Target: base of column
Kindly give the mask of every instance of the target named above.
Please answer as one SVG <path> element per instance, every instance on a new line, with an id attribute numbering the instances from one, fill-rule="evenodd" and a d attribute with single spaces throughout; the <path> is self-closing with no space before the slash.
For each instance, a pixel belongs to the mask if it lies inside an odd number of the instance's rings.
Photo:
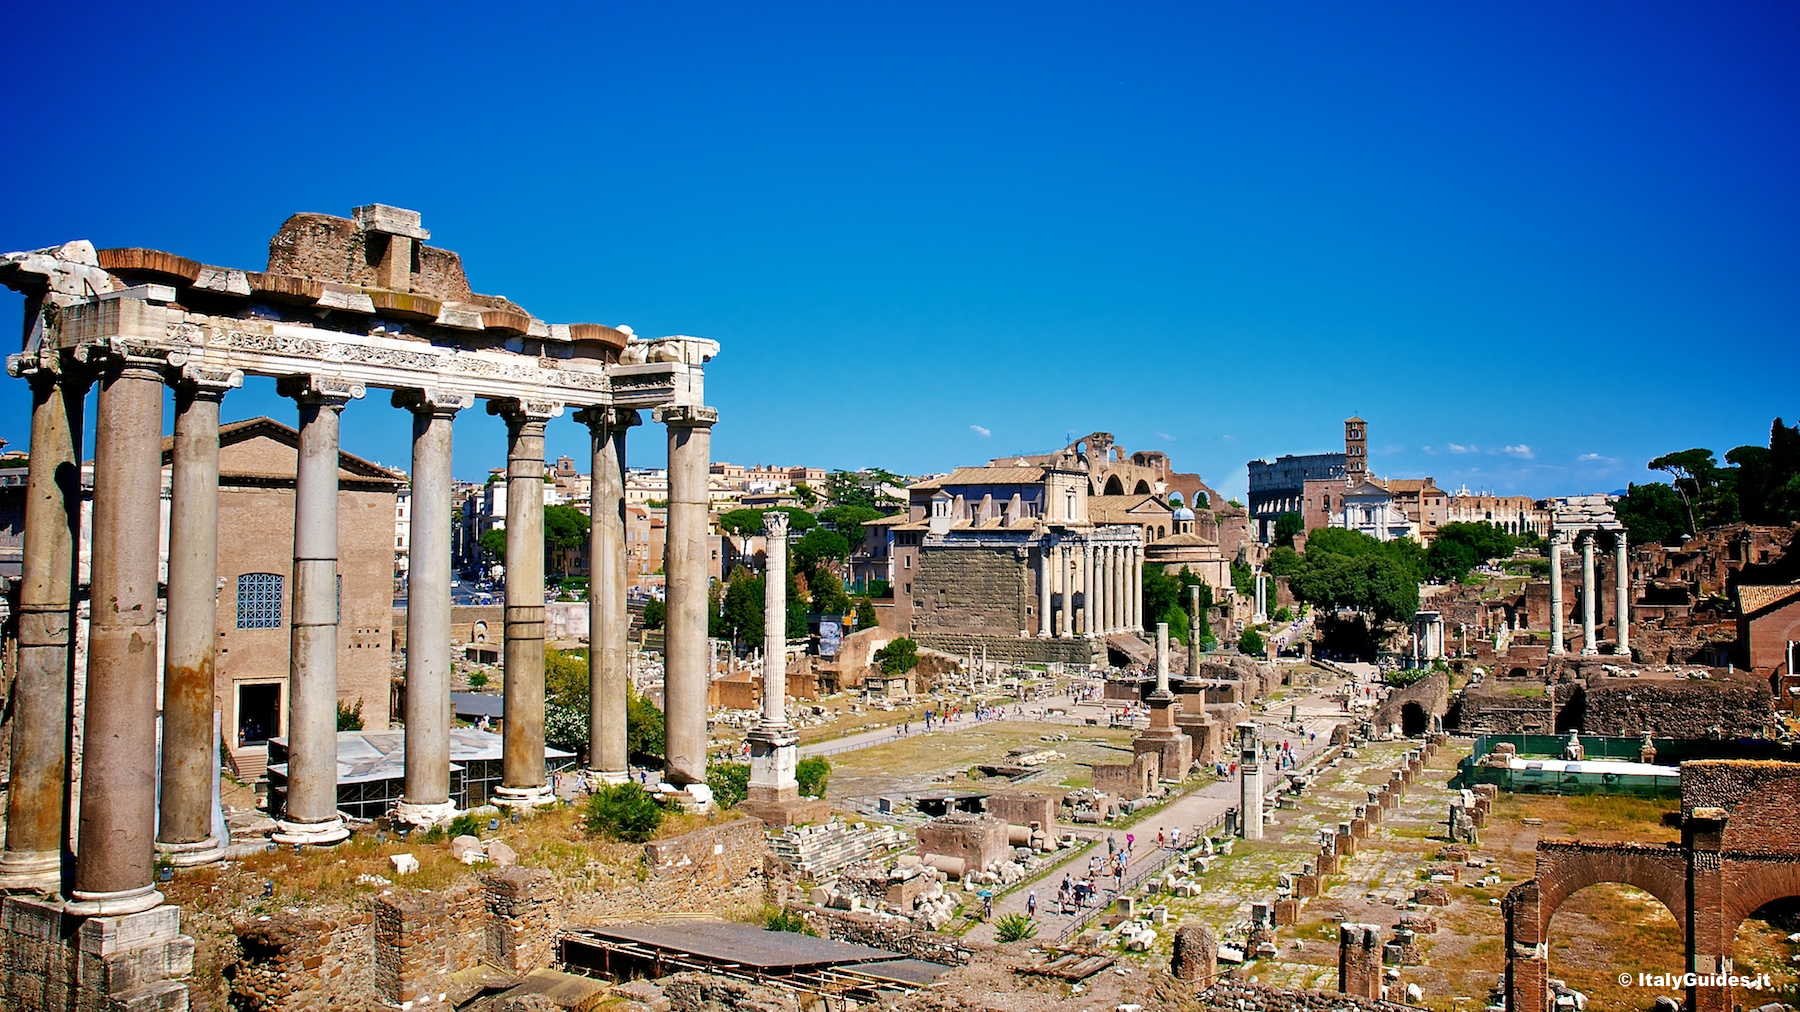
<path id="1" fill-rule="evenodd" d="M 163 905 L 164 897 L 152 884 L 133 889 L 109 892 L 91 892 L 71 890 L 71 899 L 63 905 L 63 912 L 71 916 L 92 917 L 120 916 L 139 913 Z"/>
<path id="2" fill-rule="evenodd" d="M 207 864 L 223 859 L 225 855 L 225 846 L 216 837 L 209 837 L 203 840 L 186 843 L 166 843 L 159 840 L 155 845 L 157 855 L 175 867 L 192 867 Z"/>
<path id="3" fill-rule="evenodd" d="M 394 821 L 420 829 L 429 829 L 435 826 L 449 822 L 458 813 L 454 803 L 447 801 L 436 803 L 416 803 L 401 801 L 396 804 L 392 817 Z"/>
<path id="4" fill-rule="evenodd" d="M 9 851 L 0 855 L 0 890 L 54 891 L 60 884 L 62 861 L 60 851 Z"/>
<path id="5" fill-rule="evenodd" d="M 623 784 L 630 781 L 629 772 L 622 770 L 617 771 L 589 769 L 584 771 L 584 779 L 589 790 L 596 790 L 602 787 Z"/>
<path id="6" fill-rule="evenodd" d="M 1581 656 L 1599 656 L 1599 651 L 1597 646 L 1585 643 L 1580 652 Z"/>
<path id="7" fill-rule="evenodd" d="M 331 846 L 346 840 L 350 834 L 341 817 L 334 817 L 317 823 L 299 823 L 282 820 L 277 822 L 277 831 L 270 837 L 275 843 L 284 845 L 319 846 Z"/>
<path id="8" fill-rule="evenodd" d="M 496 787 L 489 802 L 502 808 L 529 809 L 555 803 L 557 799 L 552 789 L 547 784 L 531 787 Z"/>

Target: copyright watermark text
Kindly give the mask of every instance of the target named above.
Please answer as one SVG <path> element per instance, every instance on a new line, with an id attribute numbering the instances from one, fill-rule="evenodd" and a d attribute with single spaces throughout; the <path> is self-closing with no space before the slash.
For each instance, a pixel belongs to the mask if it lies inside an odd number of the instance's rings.
<path id="1" fill-rule="evenodd" d="M 1753 975 L 1688 973 L 1654 973 L 1646 972 L 1630 973 L 1626 972 L 1618 974 L 1617 983 L 1622 987 L 1665 988 L 1712 987 L 1722 986 L 1752 990 L 1768 990 L 1774 987 L 1771 975 L 1767 973 Z"/>

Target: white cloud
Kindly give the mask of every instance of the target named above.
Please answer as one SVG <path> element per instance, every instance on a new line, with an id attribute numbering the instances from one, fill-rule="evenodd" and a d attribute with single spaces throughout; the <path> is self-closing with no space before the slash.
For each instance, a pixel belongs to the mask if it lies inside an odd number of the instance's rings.
<path id="1" fill-rule="evenodd" d="M 976 424 L 972 424 L 968 427 L 971 431 L 981 438 L 986 439 L 991 437 L 991 431 L 989 428 Z"/>
<path id="2" fill-rule="evenodd" d="M 1502 448 L 1500 452 L 1506 455 L 1526 460 L 1534 459 L 1535 455 L 1531 447 L 1525 444 L 1510 444 Z"/>
<path id="3" fill-rule="evenodd" d="M 1446 449 L 1453 454 L 1467 454 L 1479 452 L 1479 448 L 1471 444 L 1466 445 L 1452 442 L 1446 444 Z"/>
<path id="4" fill-rule="evenodd" d="M 1176 437 L 1166 432 L 1158 432 L 1154 434 L 1161 440 L 1167 442 L 1171 442 L 1176 441 Z"/>
<path id="5" fill-rule="evenodd" d="M 1428 455 L 1437 455 L 1439 451 L 1433 445 L 1425 445 L 1421 447 L 1422 452 Z"/>
<path id="6" fill-rule="evenodd" d="M 1593 452 L 1586 452 L 1581 454 L 1576 458 L 1578 462 L 1597 464 L 1608 466 L 1617 465 L 1618 459 Z"/>

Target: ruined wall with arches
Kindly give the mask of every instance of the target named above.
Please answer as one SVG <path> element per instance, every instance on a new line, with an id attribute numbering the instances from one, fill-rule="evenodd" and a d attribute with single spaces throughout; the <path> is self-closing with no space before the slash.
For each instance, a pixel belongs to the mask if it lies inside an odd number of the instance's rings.
<path id="1" fill-rule="evenodd" d="M 1800 822 L 1792 815 L 1800 801 L 1800 764 L 1742 760 L 1707 760 L 1682 764 L 1681 842 L 1601 844 L 1549 839 L 1538 843 L 1535 877 L 1510 889 L 1503 903 L 1506 926 L 1506 1006 L 1509 1012 L 1548 1012 L 1549 925 L 1558 908 L 1574 893 L 1598 883 L 1622 883 L 1645 891 L 1664 904 L 1682 930 L 1685 970 L 1700 974 L 1730 974 L 1733 970 L 1732 945 L 1739 925 L 1765 904 L 1800 896 Z M 1734 1005 L 1730 986 L 1709 982 L 1687 988 L 1686 1007 L 1694 1012 L 1725 1012 Z"/>

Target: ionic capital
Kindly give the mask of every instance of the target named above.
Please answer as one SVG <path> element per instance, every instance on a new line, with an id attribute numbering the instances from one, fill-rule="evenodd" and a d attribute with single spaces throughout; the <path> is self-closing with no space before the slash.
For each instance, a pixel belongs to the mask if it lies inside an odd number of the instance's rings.
<path id="1" fill-rule="evenodd" d="M 558 402 L 520 398 L 497 398 L 488 400 L 487 409 L 489 414 L 503 417 L 510 427 L 517 427 L 527 431 L 535 430 L 541 432 L 549 420 L 562 414 L 565 406 Z"/>
<path id="2" fill-rule="evenodd" d="M 294 399 L 302 404 L 314 404 L 333 410 L 341 410 L 349 401 L 363 398 L 367 388 L 362 384 L 340 378 L 313 374 L 284 377 L 278 380 L 277 389 L 281 395 Z"/>
<path id="3" fill-rule="evenodd" d="M 73 355 L 76 361 L 99 372 L 118 374 L 133 374 L 135 378 L 165 380 L 171 365 L 171 350 L 129 341 L 123 338 L 113 337 L 104 340 L 84 343 L 74 348 Z"/>
<path id="4" fill-rule="evenodd" d="M 765 536 L 773 538 L 785 538 L 788 533 L 791 519 L 788 513 L 781 511 L 770 511 L 763 514 Z"/>
<path id="5" fill-rule="evenodd" d="M 653 420 L 671 428 L 710 428 L 718 421 L 718 411 L 714 407 L 699 405 L 674 405 L 653 409 Z"/>
<path id="6" fill-rule="evenodd" d="M 474 398 L 472 394 L 445 390 L 437 388 L 395 390 L 391 396 L 392 406 L 410 411 L 417 415 L 436 418 L 450 418 L 473 404 Z"/>
<path id="7" fill-rule="evenodd" d="M 641 414 L 634 409 L 594 406 L 577 410 L 572 416 L 574 420 L 586 426 L 596 435 L 604 431 L 626 429 L 642 424 Z"/>
<path id="8" fill-rule="evenodd" d="M 181 394 L 198 399 L 221 400 L 227 390 L 243 386 L 244 375 L 241 370 L 226 368 L 210 367 L 190 362 L 178 366 L 171 374 L 171 383 Z"/>

